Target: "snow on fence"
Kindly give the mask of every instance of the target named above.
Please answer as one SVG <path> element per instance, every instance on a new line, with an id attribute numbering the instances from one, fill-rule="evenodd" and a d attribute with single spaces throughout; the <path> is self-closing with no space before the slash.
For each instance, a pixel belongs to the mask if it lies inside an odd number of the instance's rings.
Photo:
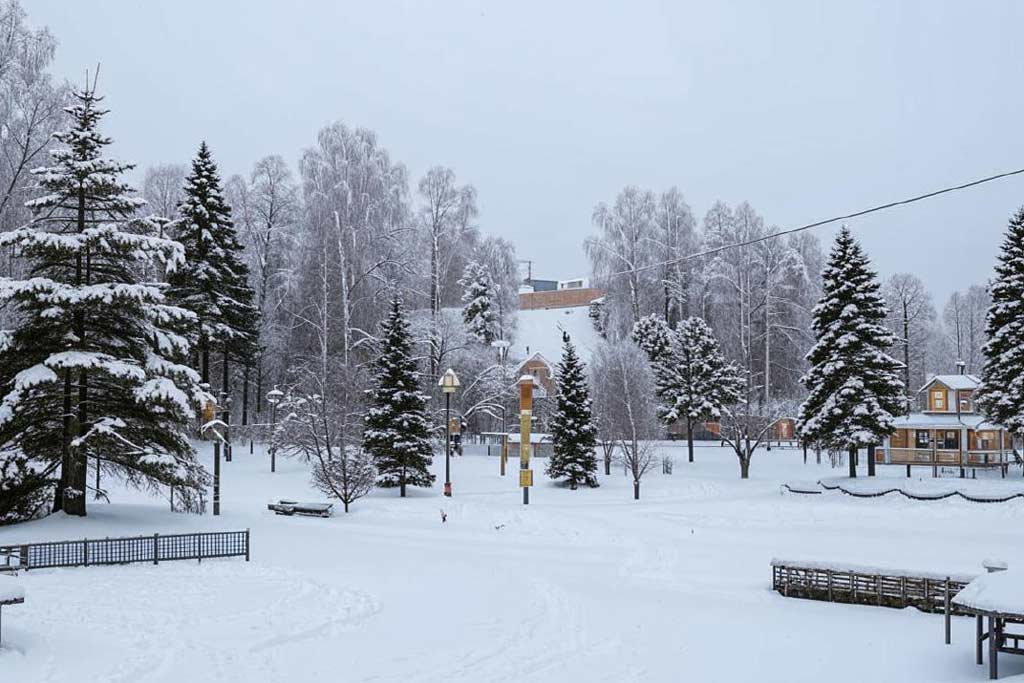
<path id="1" fill-rule="evenodd" d="M 820 489 L 815 489 L 814 485 L 803 482 L 782 483 L 782 488 L 792 493 L 803 494 L 819 494 L 823 492 L 839 491 L 850 496 L 862 498 L 873 498 L 886 496 L 895 493 L 909 499 L 920 501 L 933 501 L 956 497 L 972 502 L 981 503 L 1002 503 L 1017 499 L 1024 499 L 1024 491 L 981 493 L 965 492 L 956 488 L 945 490 L 923 491 L 911 491 L 901 486 L 879 485 L 869 485 L 829 483 L 825 481 L 820 481 L 816 484 Z"/>
<path id="2" fill-rule="evenodd" d="M 773 589 L 785 596 L 833 602 L 903 608 L 912 606 L 929 613 L 944 612 L 954 615 L 968 615 L 966 610 L 949 601 L 975 577 L 969 575 L 918 572 L 862 566 L 838 566 L 827 563 L 773 559 L 771 562 Z"/>
<path id="3" fill-rule="evenodd" d="M 247 562 L 250 558 L 250 533 L 247 529 L 243 531 L 215 532 L 142 536 L 118 538 L 86 539 L 75 541 L 58 541 L 0 546 L 0 558 L 5 559 L 4 568 L 25 570 L 43 568 L 120 564 L 185 560 L 244 556 Z"/>

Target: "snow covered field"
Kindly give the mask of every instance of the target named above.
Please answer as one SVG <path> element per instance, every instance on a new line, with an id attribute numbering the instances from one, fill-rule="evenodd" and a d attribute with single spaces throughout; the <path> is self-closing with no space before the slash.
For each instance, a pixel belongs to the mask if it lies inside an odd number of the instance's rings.
<path id="1" fill-rule="evenodd" d="M 922 501 L 780 494 L 781 482 L 835 476 L 842 471 L 803 463 L 798 452 L 778 449 L 754 456 L 751 481 L 740 481 L 734 455 L 712 446 L 698 448 L 696 464 L 685 463 L 685 447 L 676 444 L 674 475 L 650 474 L 637 504 L 621 469 L 602 479 L 601 489 L 573 491 L 552 487 L 541 475 L 525 509 L 514 477 L 499 478 L 497 458 L 467 456 L 453 461 L 454 499 L 443 499 L 440 485 L 402 500 L 395 491 L 379 491 L 333 519 L 280 517 L 265 511 L 270 497 L 320 498 L 310 491 L 305 465 L 285 460 L 272 476 L 264 455 L 237 448 L 234 462 L 224 464 L 223 517 L 172 515 L 163 501 L 120 492 L 112 505 L 94 504 L 86 520 L 57 516 L 0 530 L 0 543 L 207 529 L 252 529 L 253 561 L 231 560 L 35 571 L 21 575 L 27 602 L 5 610 L 0 680 L 7 681 L 592 681 L 981 681 L 988 671 L 973 665 L 972 621 L 955 618 L 953 646 L 942 645 L 942 617 L 916 612 L 786 599 L 770 590 L 769 559 L 776 556 L 976 574 L 984 557 L 998 556 L 1014 567 L 1024 566 L 1020 535 L 1024 501 L 985 506 L 957 500 Z M 1004 676 L 1024 673 L 1024 658 L 1005 656 L 1000 663 Z M 899 477 L 903 469 L 881 467 L 881 476 Z"/>

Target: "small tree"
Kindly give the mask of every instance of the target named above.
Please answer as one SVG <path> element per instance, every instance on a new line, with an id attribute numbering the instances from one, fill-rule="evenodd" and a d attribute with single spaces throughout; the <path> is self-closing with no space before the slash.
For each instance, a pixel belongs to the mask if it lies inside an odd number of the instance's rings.
<path id="1" fill-rule="evenodd" d="M 812 328 L 818 340 L 808 356 L 811 368 L 801 381 L 810 393 L 800 408 L 798 431 L 805 440 L 820 442 L 831 450 L 848 449 L 850 477 L 856 477 L 856 457 L 860 446 L 872 449 L 879 440 L 892 432 L 894 416 L 903 408 L 903 385 L 898 374 L 901 365 L 886 354 L 886 350 L 894 343 L 894 336 L 883 326 L 888 313 L 876 275 L 871 269 L 867 256 L 845 226 L 839 233 L 823 273 L 823 289 L 820 301 L 814 310 Z M 873 456 L 869 451 L 869 476 L 874 474 Z"/>
<path id="2" fill-rule="evenodd" d="M 656 448 L 652 441 L 659 432 L 654 391 L 654 382 L 647 358 L 636 346 L 628 342 L 602 344 L 596 351 L 592 368 L 596 394 L 602 398 L 595 404 L 599 414 L 598 419 L 609 438 L 617 442 L 620 452 L 620 459 L 627 471 L 633 475 L 634 499 L 640 499 L 640 485 L 643 475 L 657 465 Z"/>
<path id="3" fill-rule="evenodd" d="M 463 321 L 471 335 L 483 344 L 490 344 L 496 337 L 498 322 L 495 307 L 495 288 L 489 273 L 484 266 L 474 260 L 467 264 L 462 278 L 458 282 L 463 288 L 462 300 L 463 304 Z"/>
<path id="4" fill-rule="evenodd" d="M 411 341 L 401 299 L 396 295 L 392 298 L 390 314 L 380 325 L 380 353 L 372 364 L 374 375 L 374 388 L 368 391 L 372 406 L 366 414 L 363 446 L 373 457 L 379 476 L 378 485 L 385 488 L 399 487 L 401 496 L 405 498 L 407 485 L 430 487 L 436 477 L 428 470 L 432 460 L 432 453 L 426 407 L 428 396 L 419 390 L 419 373 L 411 353 Z"/>
<path id="5" fill-rule="evenodd" d="M 672 335 L 670 348 L 654 362 L 657 392 L 660 399 L 659 416 L 667 425 L 683 419 L 686 426 L 689 462 L 694 462 L 693 426 L 696 421 L 721 417 L 724 407 L 738 402 L 744 385 L 735 366 L 727 363 L 711 330 L 701 318 L 691 317 L 680 322 Z"/>
<path id="6" fill-rule="evenodd" d="M 556 407 L 550 426 L 553 442 L 553 452 L 547 464 L 547 475 L 553 479 L 565 479 L 574 491 L 581 483 L 593 488 L 599 485 L 596 476 L 597 466 L 595 450 L 596 444 L 596 428 L 592 420 L 591 403 L 584 365 L 579 359 L 569 337 L 565 334 L 562 360 L 558 365 Z"/>
<path id="7" fill-rule="evenodd" d="M 657 363 L 672 352 L 672 331 L 665 319 L 653 314 L 642 318 L 633 325 L 631 336 L 633 340 L 641 350 L 645 353 L 652 364 Z"/>
<path id="8" fill-rule="evenodd" d="M 759 406 L 759 414 L 755 414 L 751 409 L 751 402 L 742 399 L 734 404 L 723 409 L 723 419 L 721 425 L 721 437 L 734 452 L 739 462 L 741 479 L 748 479 L 753 454 L 761 445 L 770 441 L 772 430 L 778 422 L 792 407 L 790 402 L 782 400 L 773 400 Z"/>
<path id="9" fill-rule="evenodd" d="M 360 444 L 363 421 L 360 379 L 356 371 L 332 362 L 325 377 L 316 367 L 302 370 L 303 390 L 289 392 L 279 405 L 285 414 L 274 433 L 272 447 L 285 456 L 297 456 L 311 464 L 313 485 L 321 492 L 342 502 L 346 513 L 352 503 L 370 492 L 375 485 L 376 471 L 371 456 Z"/>
<path id="10" fill-rule="evenodd" d="M 1024 206 L 1011 218 L 1001 249 L 996 268 L 996 277 L 991 287 L 992 303 L 987 313 L 986 328 L 989 339 L 984 348 L 985 361 L 982 376 L 982 386 L 978 395 L 979 406 L 991 420 L 1005 426 L 1011 434 L 1024 435 L 1024 392 L 1020 389 L 1024 376 L 1024 347 L 1021 343 L 1021 334 L 1024 329 Z"/>

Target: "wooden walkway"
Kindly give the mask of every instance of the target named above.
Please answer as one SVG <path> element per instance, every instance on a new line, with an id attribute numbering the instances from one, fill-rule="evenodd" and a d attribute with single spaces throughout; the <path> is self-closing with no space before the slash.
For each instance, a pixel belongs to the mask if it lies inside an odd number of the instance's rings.
<path id="1" fill-rule="evenodd" d="M 948 612 L 953 615 L 969 615 L 967 611 L 950 601 L 973 577 L 954 575 L 943 577 L 909 575 L 899 572 L 867 568 L 843 568 L 817 563 L 772 560 L 772 588 L 784 596 L 832 602 L 902 608 L 912 606 L 929 613 Z"/>

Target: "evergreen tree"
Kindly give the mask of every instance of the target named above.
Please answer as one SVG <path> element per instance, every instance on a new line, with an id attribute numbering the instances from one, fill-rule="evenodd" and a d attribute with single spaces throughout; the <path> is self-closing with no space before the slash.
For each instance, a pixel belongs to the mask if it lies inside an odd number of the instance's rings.
<path id="1" fill-rule="evenodd" d="M 171 301 L 196 314 L 195 332 L 197 336 L 198 367 L 203 383 L 210 383 L 210 351 L 217 348 L 224 355 L 222 391 L 229 392 L 229 360 L 235 360 L 247 366 L 253 362 L 258 348 L 259 311 L 253 304 L 254 294 L 249 282 L 248 268 L 241 255 L 242 246 L 231 218 L 231 211 L 222 194 L 220 176 L 204 141 L 192 163 L 191 171 L 186 180 L 176 235 L 185 249 L 186 265 L 168 276 Z"/>
<path id="2" fill-rule="evenodd" d="M 472 336 L 484 344 L 489 344 L 496 338 L 497 318 L 495 310 L 495 288 L 489 273 L 483 265 L 475 261 L 471 261 L 467 265 L 462 278 L 459 283 L 463 288 L 462 302 L 464 303 L 463 312 L 463 321 Z"/>
<path id="3" fill-rule="evenodd" d="M 631 336 L 640 349 L 646 353 L 649 361 L 653 364 L 669 353 L 672 345 L 672 331 L 665 319 L 656 315 L 652 314 L 639 319 L 633 326 Z"/>
<path id="4" fill-rule="evenodd" d="M 565 479 L 574 491 L 581 483 L 591 487 L 597 487 L 596 427 L 593 422 L 588 382 L 585 373 L 585 368 L 568 336 L 564 334 L 564 345 L 562 358 L 558 366 L 557 379 L 556 406 L 550 424 L 554 452 L 548 461 L 546 473 L 553 479 Z"/>
<path id="5" fill-rule="evenodd" d="M 432 461 L 432 452 L 426 406 L 429 397 L 419 390 L 419 373 L 412 354 L 409 328 L 402 307 L 401 299 L 397 295 L 393 298 L 388 316 L 381 324 L 381 350 L 373 365 L 375 387 L 368 392 L 372 403 L 366 417 L 363 444 L 364 449 L 373 456 L 378 473 L 378 485 L 386 488 L 399 487 L 401 496 L 406 496 L 406 485 L 430 487 L 435 478 L 428 468 Z"/>
<path id="6" fill-rule="evenodd" d="M 996 277 L 991 287 L 991 301 L 986 320 L 986 332 L 989 339 L 984 348 L 985 361 L 982 376 L 982 384 L 977 397 L 978 405 L 992 421 L 1005 426 L 1011 434 L 1024 434 L 1024 315 L 1024 206 L 1010 220 L 996 268 Z"/>
<path id="7" fill-rule="evenodd" d="M 658 396 L 661 401 L 658 411 L 659 417 L 668 425 L 681 420 L 685 421 L 689 461 L 694 462 L 693 426 L 696 421 L 720 418 L 724 408 L 741 400 L 744 384 L 737 368 L 727 362 L 709 326 L 700 317 L 690 317 L 680 322 L 670 338 L 671 346 L 659 355 L 653 366 Z"/>
<path id="8" fill-rule="evenodd" d="M 903 386 L 899 376 L 901 365 L 885 352 L 895 340 L 885 326 L 887 311 L 876 274 L 871 270 L 867 256 L 845 226 L 838 235 L 823 273 L 823 285 L 821 299 L 813 311 L 812 328 L 818 341 L 807 356 L 812 367 L 801 380 L 810 393 L 800 408 L 798 430 L 805 441 L 815 441 L 832 450 L 849 449 L 850 477 L 856 477 L 856 455 L 860 447 L 869 447 L 869 474 L 873 474 L 872 450 L 876 443 L 892 432 L 893 418 L 901 410 Z"/>
<path id="9" fill-rule="evenodd" d="M 54 508 L 76 516 L 86 514 L 87 466 L 90 458 L 133 484 L 174 486 L 189 507 L 198 507 L 206 477 L 187 438 L 186 426 L 203 394 L 195 371 L 180 362 L 189 351 L 189 341 L 182 331 L 191 314 L 165 302 L 162 284 L 141 280 L 154 260 L 173 268 L 182 265 L 184 253 L 179 243 L 147 236 L 148 229 L 132 218 L 143 203 L 119 177 L 133 167 L 102 156 L 111 140 L 96 130 L 104 113 L 94 87 L 73 93 L 69 130 L 54 135 L 53 165 L 34 171 L 42 195 L 26 203 L 35 217 L 25 227 L 0 235 L 0 247 L 13 249 L 29 263 L 30 280 L 0 279 L 0 300 L 15 307 L 16 328 L 0 335 L 0 486 L 0 520 L 8 521 L 37 511 L 45 492 L 54 492 Z"/>

